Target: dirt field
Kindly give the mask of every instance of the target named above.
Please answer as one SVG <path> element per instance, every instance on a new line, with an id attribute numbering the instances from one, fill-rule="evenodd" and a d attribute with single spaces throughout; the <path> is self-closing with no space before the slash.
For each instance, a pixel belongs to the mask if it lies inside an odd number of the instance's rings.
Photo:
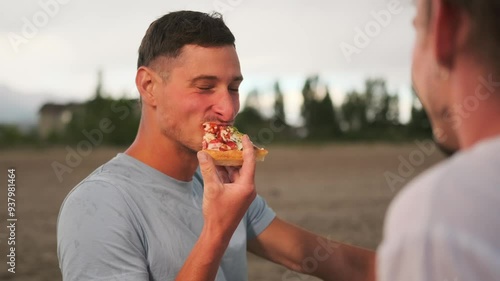
<path id="1" fill-rule="evenodd" d="M 259 193 L 265 198 L 281 218 L 336 240 L 374 249 L 381 240 L 383 219 L 387 206 L 403 185 L 423 170 L 442 159 L 442 155 L 437 151 L 426 154 L 414 143 L 402 145 L 384 144 L 343 144 L 303 147 L 294 146 L 270 147 L 270 153 L 265 162 L 259 164 L 256 179 Z M 97 148 L 69 173 L 64 174 L 62 182 L 58 180 L 51 166 L 54 160 L 65 164 L 66 150 L 61 149 L 0 151 L 0 230 L 0 280 L 43 280 L 52 281 L 61 280 L 56 253 L 56 221 L 60 205 L 71 188 L 97 167 L 122 150 L 118 148 Z M 7 251 L 7 179 L 7 170 L 10 166 L 16 168 L 16 218 L 16 274 L 7 272 L 6 259 Z M 318 280 L 311 277 L 292 275 L 284 268 L 249 255 L 249 280 Z M 391 185 L 386 179 L 387 172 L 397 175 L 400 181 Z"/>

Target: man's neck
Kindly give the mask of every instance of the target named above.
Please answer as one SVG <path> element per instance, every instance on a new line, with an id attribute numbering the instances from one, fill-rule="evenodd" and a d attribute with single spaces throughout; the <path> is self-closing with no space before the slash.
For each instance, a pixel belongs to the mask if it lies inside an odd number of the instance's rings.
<path id="1" fill-rule="evenodd" d="M 141 132 L 141 128 L 139 128 L 139 132 L 137 137 L 131 146 L 126 150 L 126 154 L 137 159 L 142 162 L 171 177 L 181 181 L 191 181 L 196 169 L 198 166 L 198 161 L 195 153 L 175 143 L 164 136 L 155 137 Z"/>

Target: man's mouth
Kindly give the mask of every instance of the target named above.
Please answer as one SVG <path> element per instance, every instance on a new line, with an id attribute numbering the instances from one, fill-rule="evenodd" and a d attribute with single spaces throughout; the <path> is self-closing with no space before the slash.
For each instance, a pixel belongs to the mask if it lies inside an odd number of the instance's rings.
<path id="1" fill-rule="evenodd" d="M 207 123 L 211 123 L 219 126 L 234 126 L 234 121 L 228 122 L 211 121 L 205 121 L 207 122 L 203 122 L 201 126 L 203 127 L 203 124 Z"/>

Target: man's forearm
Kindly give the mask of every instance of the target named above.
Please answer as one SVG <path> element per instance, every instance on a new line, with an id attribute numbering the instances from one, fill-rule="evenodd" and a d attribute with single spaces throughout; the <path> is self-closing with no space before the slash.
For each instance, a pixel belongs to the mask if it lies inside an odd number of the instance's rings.
<path id="1" fill-rule="evenodd" d="M 294 266 L 294 268 L 299 268 L 299 272 L 312 275 L 326 281 L 375 281 L 375 252 L 370 250 L 349 245 L 330 240 L 324 237 L 316 236 L 315 240 L 308 239 L 306 244 L 302 245 L 302 250 L 298 251 L 305 258 L 301 258 L 299 263 Z"/>
<path id="2" fill-rule="evenodd" d="M 374 271 L 375 255 L 374 251 L 369 250 L 333 241 L 288 223 L 276 218 L 256 239 L 249 241 L 248 246 L 249 251 L 262 257 L 277 263 L 283 265 L 291 270 L 315 276 L 325 280 L 341 281 L 346 280 L 352 281 L 361 280 L 365 281 L 370 280 L 374 280 Z"/>
<path id="3" fill-rule="evenodd" d="M 321 237 L 322 241 L 321 244 L 326 245 L 334 245 L 334 250 L 332 250 L 327 260 L 318 263 L 318 270 L 313 274 L 325 280 L 330 280 L 341 281 L 345 280 L 360 281 L 375 281 L 375 252 L 373 251 L 353 246 L 332 241 Z"/>
<path id="4" fill-rule="evenodd" d="M 176 281 L 183 281 L 187 280 L 194 281 L 210 281 L 215 279 L 222 257 L 230 241 L 231 235 L 225 235 L 207 225 L 205 225 L 198 240 L 194 246 L 191 252 L 177 276 Z"/>

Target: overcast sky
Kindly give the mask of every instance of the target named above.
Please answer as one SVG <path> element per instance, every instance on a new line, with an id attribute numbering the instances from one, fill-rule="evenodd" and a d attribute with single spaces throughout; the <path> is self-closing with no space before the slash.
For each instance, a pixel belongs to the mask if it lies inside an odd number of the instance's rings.
<path id="1" fill-rule="evenodd" d="M 170 1 L 144 0 L 140 1 L 54 0 L 28 1 L 1 1 L 0 9 L 0 86 L 6 86 L 17 92 L 32 94 L 49 94 L 69 99 L 82 100 L 91 96 L 95 87 L 98 68 L 104 71 L 104 89 L 115 96 L 119 96 L 126 92 L 134 96 L 135 87 L 134 82 L 138 47 L 147 28 L 152 21 L 168 12 L 184 9 L 203 11 L 207 12 L 217 10 L 223 13 L 226 23 L 236 36 L 236 45 L 245 79 L 241 89 L 243 98 L 250 89 L 259 88 L 263 93 L 270 92 L 273 82 L 279 79 L 287 96 L 287 113 L 296 114 L 296 105 L 300 103 L 300 91 L 306 76 L 316 73 L 327 83 L 335 101 L 340 102 L 345 91 L 355 88 L 362 90 L 364 79 L 368 77 L 383 77 L 387 80 L 392 91 L 401 93 L 403 102 L 409 103 L 411 56 L 414 34 L 411 24 L 415 9 L 409 0 L 294 0 L 224 0 Z M 348 56 L 342 50 L 342 46 L 357 51 Z M 358 28 L 365 35 L 359 35 Z"/>

